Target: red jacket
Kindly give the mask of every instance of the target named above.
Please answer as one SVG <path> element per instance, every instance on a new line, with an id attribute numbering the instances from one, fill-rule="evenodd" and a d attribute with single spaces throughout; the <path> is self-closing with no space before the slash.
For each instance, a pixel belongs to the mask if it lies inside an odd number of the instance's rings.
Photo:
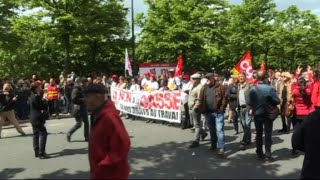
<path id="1" fill-rule="evenodd" d="M 130 170 L 128 159 L 128 155 L 130 147 L 130 138 L 120 117 L 119 116 L 119 111 L 115 107 L 113 103 L 109 99 L 102 108 L 100 112 L 98 112 L 96 120 L 92 124 L 90 137 L 89 142 L 89 159 L 90 165 L 91 179 L 128 179 L 129 174 Z"/>
<path id="2" fill-rule="evenodd" d="M 308 100 L 304 100 L 300 92 L 300 87 L 296 84 L 298 83 L 294 83 L 292 86 L 293 92 L 292 91 L 293 100 L 296 110 L 296 115 L 301 116 L 309 115 L 311 113 L 315 111 L 315 109 L 313 105 L 312 104 L 311 100 L 311 96 L 313 85 L 312 83 L 309 84 L 306 89 L 307 94 L 309 97 L 309 99 Z"/>
<path id="3" fill-rule="evenodd" d="M 311 99 L 314 106 L 320 107 L 320 80 L 319 80 L 315 82 L 313 88 Z"/>

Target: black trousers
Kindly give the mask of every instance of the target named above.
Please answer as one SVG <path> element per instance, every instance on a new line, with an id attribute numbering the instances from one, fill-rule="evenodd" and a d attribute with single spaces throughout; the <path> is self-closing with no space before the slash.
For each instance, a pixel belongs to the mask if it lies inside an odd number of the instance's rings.
<path id="1" fill-rule="evenodd" d="M 40 154 L 45 153 L 46 148 L 47 136 L 47 130 L 44 124 L 40 125 L 32 125 L 33 133 L 33 146 L 35 153 L 39 153 Z"/>
<path id="2" fill-rule="evenodd" d="M 84 136 L 86 140 L 89 138 L 89 128 L 88 115 L 86 110 L 80 110 L 80 111 L 74 114 L 75 120 L 76 120 L 76 124 L 69 130 L 68 135 L 69 136 L 70 136 L 82 126 L 82 123 L 84 123 Z"/>
<path id="3" fill-rule="evenodd" d="M 190 128 L 193 124 L 194 123 L 190 121 L 190 117 L 188 103 L 185 103 L 184 106 L 185 114 L 185 118 L 186 119 L 182 120 L 181 124 L 181 128 L 185 129 L 186 128 Z"/>

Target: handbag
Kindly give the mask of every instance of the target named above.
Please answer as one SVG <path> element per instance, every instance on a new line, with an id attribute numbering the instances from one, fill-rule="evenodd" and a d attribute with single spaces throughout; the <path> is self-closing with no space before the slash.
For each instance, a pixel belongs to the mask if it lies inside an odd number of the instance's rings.
<path id="1" fill-rule="evenodd" d="M 292 117 L 295 111 L 295 108 L 293 103 L 287 103 L 286 106 L 285 112 L 285 116 L 288 118 Z"/>
<path id="2" fill-rule="evenodd" d="M 268 119 L 272 120 L 273 122 L 280 114 L 280 109 L 276 106 L 266 103 L 265 106 L 265 111 L 266 109 Z"/>

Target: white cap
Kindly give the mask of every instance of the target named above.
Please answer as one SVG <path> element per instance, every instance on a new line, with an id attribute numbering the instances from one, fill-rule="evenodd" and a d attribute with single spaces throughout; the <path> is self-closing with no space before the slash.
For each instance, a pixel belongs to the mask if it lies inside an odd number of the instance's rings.
<path id="1" fill-rule="evenodd" d="M 201 79 L 201 75 L 197 73 L 194 74 L 190 77 L 193 79 Z"/>

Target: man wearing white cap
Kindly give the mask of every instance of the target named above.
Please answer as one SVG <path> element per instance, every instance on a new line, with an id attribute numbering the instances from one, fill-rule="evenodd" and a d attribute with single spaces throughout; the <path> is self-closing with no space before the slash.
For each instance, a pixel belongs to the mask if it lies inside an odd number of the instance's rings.
<path id="1" fill-rule="evenodd" d="M 188 104 L 189 108 L 190 116 L 191 121 L 193 121 L 195 129 L 195 139 L 189 147 L 192 148 L 197 147 L 199 146 L 200 136 L 203 141 L 207 135 L 207 134 L 204 130 L 201 125 L 201 114 L 199 111 L 195 111 L 195 109 L 199 109 L 199 94 L 202 87 L 201 82 L 200 84 L 201 76 L 201 75 L 196 73 L 191 76 L 191 82 L 193 83 L 193 87 L 190 91 L 188 100 Z"/>

